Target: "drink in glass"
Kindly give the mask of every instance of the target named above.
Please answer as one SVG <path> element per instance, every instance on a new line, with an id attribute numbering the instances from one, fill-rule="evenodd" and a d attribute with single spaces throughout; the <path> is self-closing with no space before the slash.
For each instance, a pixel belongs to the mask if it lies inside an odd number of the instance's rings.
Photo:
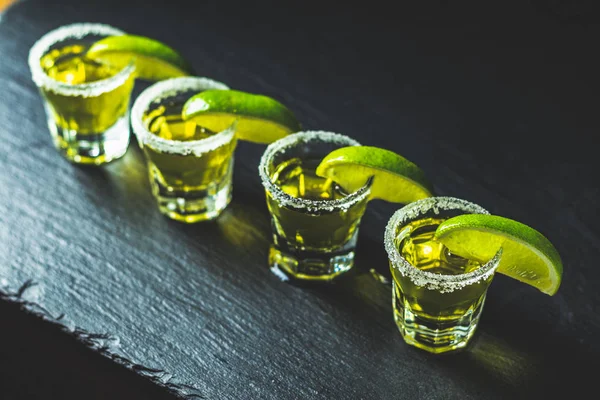
<path id="1" fill-rule="evenodd" d="M 186 120 L 182 119 L 182 107 L 189 98 L 202 91 L 212 89 L 223 90 L 228 88 L 222 83 L 202 77 L 181 77 L 160 81 L 146 88 L 135 101 L 132 110 L 132 126 L 138 142 L 144 153 L 147 164 L 152 192 L 162 213 L 178 221 L 190 223 L 216 218 L 226 207 L 231 199 L 234 152 L 237 143 L 234 125 L 218 133 L 198 124 L 193 118 Z"/>
<path id="2" fill-rule="evenodd" d="M 269 253 L 269 264 L 273 272 L 285 279 L 317 280 L 326 281 L 336 277 L 352 268 L 359 224 L 367 206 L 369 191 L 369 183 L 354 192 L 350 193 L 330 179 L 323 178 L 316 175 L 315 170 L 322 158 L 334 150 L 341 147 L 360 145 L 357 141 L 343 135 L 325 131 L 308 131 L 291 134 L 269 145 L 262 156 L 259 167 L 259 172 L 265 189 L 267 205 L 271 215 L 273 240 Z"/>
<path id="3" fill-rule="evenodd" d="M 502 250 L 498 251 L 490 261 L 482 263 L 452 254 L 443 244 L 433 237 L 438 225 L 448 218 L 464 214 L 489 214 L 486 210 L 477 205 L 460 199 L 449 197 L 430 197 L 409 204 L 396 211 L 389 221 L 385 233 L 385 247 L 389 257 L 393 283 L 393 305 L 395 321 L 405 341 L 409 344 L 433 353 L 441 353 L 463 348 L 467 345 L 476 330 L 483 308 L 488 288 L 491 283 L 499 262 Z"/>
<path id="4" fill-rule="evenodd" d="M 95 42 L 107 36 L 124 35 L 123 31 L 107 25 L 92 23 L 78 23 L 60 27 L 45 34 L 31 47 L 28 60 L 33 80 L 38 87 L 42 96 L 48 125 L 55 146 L 63 156 L 75 163 L 100 165 L 123 156 L 127 150 L 129 143 L 129 105 L 134 82 L 135 65 L 133 61 L 123 68 L 118 68 L 104 62 L 87 57 L 86 50 Z"/>

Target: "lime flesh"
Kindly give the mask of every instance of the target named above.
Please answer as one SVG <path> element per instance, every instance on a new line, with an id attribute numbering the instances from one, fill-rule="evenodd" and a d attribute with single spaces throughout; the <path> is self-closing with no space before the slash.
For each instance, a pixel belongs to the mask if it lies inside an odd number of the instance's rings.
<path id="1" fill-rule="evenodd" d="M 561 283 L 563 267 L 559 253 L 549 240 L 538 231 L 522 223 L 501 216 L 478 214 L 467 214 L 449 218 L 437 227 L 435 237 L 457 255 L 484 263 L 491 259 L 502 246 L 503 251 L 497 271 L 519 281 L 530 285 L 549 295 L 555 295 Z"/>
<path id="2" fill-rule="evenodd" d="M 337 149 L 328 154 L 320 163 L 316 171 L 317 175 L 326 178 L 330 178 L 343 187 L 348 191 L 355 191 L 366 184 L 371 177 L 370 199 L 380 199 L 390 202 L 406 204 L 420 199 L 432 196 L 432 188 L 423 171 L 416 165 L 398 154 L 385 149 L 369 146 L 350 146 Z"/>
<path id="3" fill-rule="evenodd" d="M 86 54 L 89 58 L 104 61 L 119 68 L 123 68 L 134 60 L 136 67 L 136 76 L 141 79 L 154 81 L 183 76 L 188 76 L 192 74 L 192 68 L 184 58 L 176 51 L 167 45 L 154 39 L 135 35 L 122 35 L 120 36 L 109 36 L 94 43 L 88 50 Z"/>
<path id="4" fill-rule="evenodd" d="M 214 131 L 221 131 L 237 120 L 236 134 L 239 139 L 256 143 L 269 144 L 292 133 L 300 130 L 300 125 L 293 113 L 285 106 L 271 97 L 234 90 L 206 90 L 192 97 L 185 103 L 182 113 L 184 119 L 194 119 L 197 123 Z"/>

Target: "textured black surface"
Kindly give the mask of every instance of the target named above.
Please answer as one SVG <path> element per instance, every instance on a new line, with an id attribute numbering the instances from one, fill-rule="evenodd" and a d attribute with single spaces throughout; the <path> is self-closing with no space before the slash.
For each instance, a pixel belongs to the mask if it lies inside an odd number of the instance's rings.
<path id="1" fill-rule="evenodd" d="M 389 10 L 379 1 L 352 6 L 307 1 L 283 8 L 275 2 L 171 2 L 159 5 L 124 0 L 99 2 L 27 0 L 11 8 L 0 22 L 0 187 L 0 290 L 3 294 L 2 375 L 3 398 L 41 398 L 32 377 L 43 376 L 59 388 L 54 398 L 85 398 L 78 389 L 95 388 L 99 381 L 77 379 L 77 370 L 100 376 L 111 391 L 103 398 L 150 398 L 151 383 L 123 370 L 123 365 L 153 380 L 158 399 L 165 384 L 179 394 L 197 394 L 209 399 L 396 399 L 503 399 L 558 395 L 595 389 L 594 374 L 600 366 L 599 227 L 600 176 L 594 144 L 598 131 L 598 13 L 591 2 L 509 2 L 489 8 L 421 5 Z M 223 81 L 233 88 L 274 96 L 291 107 L 307 129 L 332 130 L 352 135 L 365 144 L 392 148 L 424 168 L 439 194 L 467 198 L 498 214 L 524 222 L 543 232 L 558 248 L 565 265 L 563 286 L 553 298 L 501 275 L 491 286 L 478 334 L 467 352 L 449 356 L 435 357 L 403 344 L 392 320 L 390 289 L 372 278 L 370 268 L 388 275 L 382 240 L 384 224 L 398 206 L 381 202 L 370 203 L 360 230 L 357 271 L 333 286 L 295 286 L 278 281 L 266 268 L 266 253 L 270 237 L 269 219 L 256 167 L 264 147 L 241 143 L 236 154 L 233 203 L 216 222 L 187 226 L 162 218 L 153 202 L 140 152 L 134 142 L 125 158 L 101 169 L 76 167 L 61 159 L 51 145 L 40 98 L 25 65 L 28 49 L 45 31 L 78 20 L 103 22 L 169 43 L 189 57 L 199 74 Z M 26 302 L 25 308 L 59 320 L 51 324 L 22 316 L 10 302 Z M 65 358 L 50 361 L 45 345 Z M 86 345 L 109 358 L 84 353 Z M 29 379 L 32 383 L 30 394 L 19 389 Z M 26 281 L 37 283 L 15 296 Z M 133 395 L 124 382 L 140 390 Z"/>
<path id="2" fill-rule="evenodd" d="M 172 400 L 176 397 L 167 389 L 159 387 L 130 369 L 117 365 L 113 361 L 99 353 L 97 348 L 89 348 L 92 342 L 82 343 L 82 335 L 77 339 L 66 335 L 59 324 L 43 320 L 38 316 L 25 311 L 15 302 L 0 301 L 0 314 L 6 325 L 0 334 L 1 343 L 0 348 L 0 370 L 2 389 L 0 398 L 8 400 L 24 399 L 31 400 L 62 399 L 88 399 L 92 400 L 111 399 L 129 399 Z"/>

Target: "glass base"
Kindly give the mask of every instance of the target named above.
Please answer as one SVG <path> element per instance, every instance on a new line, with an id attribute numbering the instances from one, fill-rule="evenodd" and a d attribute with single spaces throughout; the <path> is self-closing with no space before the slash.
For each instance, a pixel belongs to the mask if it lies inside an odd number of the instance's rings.
<path id="1" fill-rule="evenodd" d="M 414 311 L 408 302 L 403 300 L 397 293 L 396 283 L 393 283 L 393 298 L 394 320 L 405 342 L 410 345 L 435 354 L 450 352 L 460 350 L 466 347 L 474 334 L 484 305 L 485 294 L 473 310 L 459 317 L 439 323 L 433 315 L 429 318 L 423 315 L 423 311 Z"/>
<path id="2" fill-rule="evenodd" d="M 210 220 L 217 218 L 228 205 L 230 203 L 232 196 L 231 176 L 228 176 L 227 181 L 222 183 L 221 187 L 217 189 L 213 189 L 190 191 L 177 191 L 164 186 L 156 178 L 151 180 L 152 191 L 157 201 L 159 209 L 162 213 L 172 219 L 186 223 L 193 223 Z"/>
<path id="3" fill-rule="evenodd" d="M 95 165 L 99 165 L 107 163 L 122 157 L 128 149 L 130 138 L 128 113 L 116 121 L 114 125 L 104 132 L 98 133 L 81 134 L 74 130 L 66 129 L 59 127 L 50 117 L 47 121 L 49 129 L 53 139 L 54 144 L 57 149 L 64 157 L 70 161 L 78 164 Z"/>
<path id="4" fill-rule="evenodd" d="M 268 260 L 271 271 L 281 279 L 285 281 L 290 280 L 329 281 L 350 270 L 354 264 L 354 249 L 338 252 L 318 252 L 296 251 L 289 249 L 283 249 L 276 245 L 271 245 L 269 252 Z"/>

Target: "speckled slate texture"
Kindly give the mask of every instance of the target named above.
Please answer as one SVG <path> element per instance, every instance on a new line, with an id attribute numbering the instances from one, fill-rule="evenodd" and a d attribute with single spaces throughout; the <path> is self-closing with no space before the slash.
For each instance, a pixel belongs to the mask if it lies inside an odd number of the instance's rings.
<path id="1" fill-rule="evenodd" d="M 26 302 L 26 308 L 57 323 L 101 353 L 185 397 L 217 399 L 499 399 L 556 395 L 595 388 L 591 373 L 599 368 L 600 299 L 596 287 L 600 279 L 600 232 L 598 228 L 599 174 L 591 140 L 598 133 L 598 63 L 593 53 L 599 36 L 598 15 L 581 4 L 579 10 L 535 1 L 507 3 L 489 9 L 412 6 L 394 14 L 376 1 L 368 7 L 307 2 L 288 6 L 275 2 L 203 2 L 154 5 L 139 1 L 53 2 L 27 0 L 10 8 L 0 22 L 0 272 L 1 301 Z M 404 345 L 392 320 L 390 287 L 375 280 L 370 269 L 389 276 L 382 238 L 384 225 L 397 206 L 376 201 L 369 205 L 360 233 L 356 271 L 338 284 L 313 287 L 280 282 L 265 266 L 271 227 L 256 167 L 264 146 L 241 143 L 238 149 L 234 174 L 234 201 L 216 222 L 185 226 L 162 217 L 154 207 L 141 154 L 134 142 L 124 159 L 102 168 L 76 167 L 61 159 L 51 145 L 40 98 L 25 65 L 28 48 L 47 30 L 79 20 L 103 22 L 169 43 L 188 56 L 201 75 L 220 80 L 237 89 L 274 96 L 291 107 L 307 129 L 323 129 L 349 134 L 366 144 L 391 148 L 423 167 L 439 193 L 469 199 L 496 213 L 527 223 L 547 235 L 562 254 L 566 272 L 560 292 L 552 298 L 500 275 L 491 287 L 477 337 L 468 351 L 452 356 L 435 357 Z"/>

